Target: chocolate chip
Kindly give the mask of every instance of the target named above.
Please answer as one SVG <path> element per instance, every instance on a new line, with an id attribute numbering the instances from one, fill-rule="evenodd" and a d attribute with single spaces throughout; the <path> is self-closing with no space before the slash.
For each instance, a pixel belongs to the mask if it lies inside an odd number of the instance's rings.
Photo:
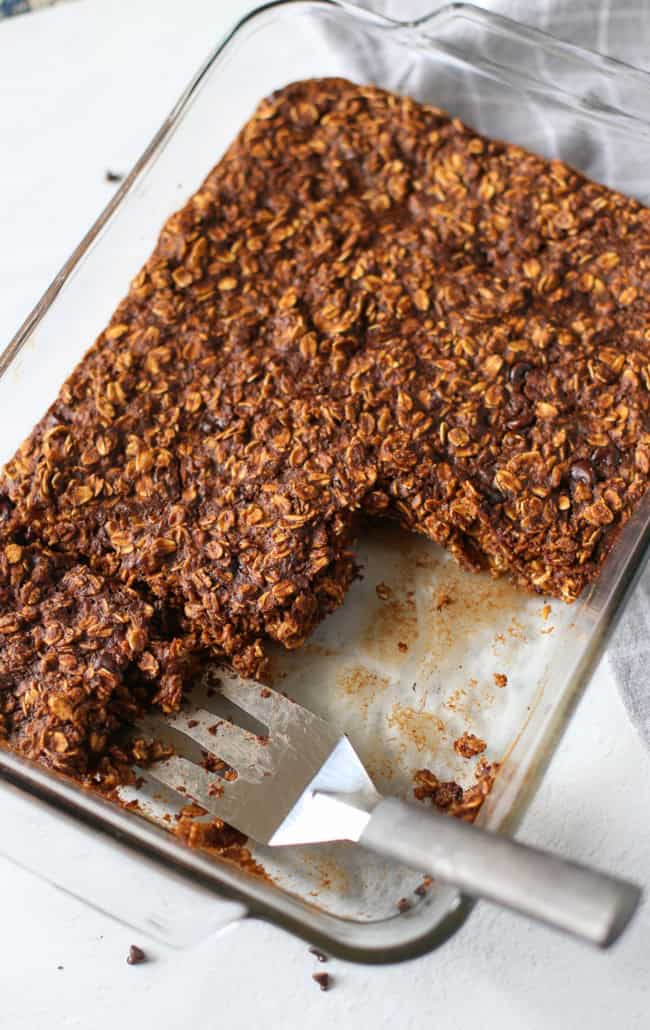
<path id="1" fill-rule="evenodd" d="M 311 947 L 307 950 L 320 962 L 323 963 L 328 961 L 327 955 L 315 947 Z"/>
<path id="2" fill-rule="evenodd" d="M 146 960 L 145 952 L 139 947 L 131 944 L 127 958 L 127 964 L 132 965 L 140 964 Z"/>
<path id="3" fill-rule="evenodd" d="M 480 490 L 485 498 L 492 504 L 499 504 L 503 502 L 504 498 L 503 494 L 493 485 L 494 474 L 495 470 L 493 467 L 485 467 L 479 470 L 478 477 Z"/>
<path id="4" fill-rule="evenodd" d="M 124 174 L 108 169 L 105 172 L 105 181 L 109 183 L 118 183 L 122 181 L 124 177 Z"/>
<path id="5" fill-rule="evenodd" d="M 408 911 L 411 907 L 411 903 L 407 899 L 403 897 L 397 901 L 397 907 L 400 912 L 404 912 Z"/>
<path id="6" fill-rule="evenodd" d="M 496 489 L 492 487 L 486 487 L 483 491 L 485 497 L 489 500 L 491 504 L 501 504 L 504 500 L 504 496 Z"/>
<path id="7" fill-rule="evenodd" d="M 97 671 L 104 670 L 113 675 L 119 675 L 120 671 L 120 666 L 115 658 L 109 654 L 103 654 L 97 665 Z"/>
<path id="8" fill-rule="evenodd" d="M 621 458 L 621 454 L 618 448 L 612 442 L 604 446 L 596 448 L 592 453 L 591 459 L 600 474 L 604 477 L 608 477 L 618 468 Z"/>
<path id="9" fill-rule="evenodd" d="M 414 890 L 414 892 L 417 896 L 422 897 L 426 896 L 427 892 L 427 888 L 423 884 L 419 884 Z"/>
<path id="10" fill-rule="evenodd" d="M 522 387 L 528 375 L 534 367 L 530 362 L 524 361 L 520 361 L 511 366 L 509 377 L 511 382 L 515 387 L 520 388 Z"/>
<path id="11" fill-rule="evenodd" d="M 534 413 L 529 409 L 523 409 L 521 413 L 515 417 L 507 421 L 506 425 L 508 429 L 513 430 L 524 429 L 531 425 L 535 419 Z"/>
<path id="12" fill-rule="evenodd" d="M 578 459 L 571 466 L 569 472 L 570 477 L 573 482 L 580 482 L 591 486 L 594 482 L 594 474 L 592 466 L 586 460 Z"/>
<path id="13" fill-rule="evenodd" d="M 312 974 L 312 978 L 315 982 L 319 984 L 321 991 L 326 991 L 330 988 L 331 982 L 330 975 L 326 972 L 321 973 L 316 973 Z"/>
<path id="14" fill-rule="evenodd" d="M 535 418 L 533 409 L 522 392 L 514 392 L 510 397 L 503 413 L 503 417 L 507 428 L 512 430 L 516 430 L 524 428 L 533 423 Z"/>
<path id="15" fill-rule="evenodd" d="M 526 376 L 523 386 L 523 392 L 529 400 L 550 399 L 546 396 L 548 392 L 546 388 L 546 376 L 540 369 L 532 369 Z"/>

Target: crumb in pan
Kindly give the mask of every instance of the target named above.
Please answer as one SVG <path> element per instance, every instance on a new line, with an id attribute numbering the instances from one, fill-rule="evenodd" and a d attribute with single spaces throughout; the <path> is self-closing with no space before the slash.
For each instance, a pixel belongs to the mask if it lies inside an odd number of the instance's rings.
<path id="1" fill-rule="evenodd" d="M 487 746 L 486 742 L 472 733 L 467 732 L 454 741 L 454 750 L 461 756 L 468 759 L 476 756 L 485 751 Z"/>
<path id="2" fill-rule="evenodd" d="M 469 822 L 473 822 L 492 787 L 499 769 L 499 764 L 481 761 L 476 768 L 476 784 L 465 788 L 454 782 L 441 782 L 430 769 L 419 769 L 414 776 L 414 796 L 419 800 L 428 800 L 438 809 Z"/>

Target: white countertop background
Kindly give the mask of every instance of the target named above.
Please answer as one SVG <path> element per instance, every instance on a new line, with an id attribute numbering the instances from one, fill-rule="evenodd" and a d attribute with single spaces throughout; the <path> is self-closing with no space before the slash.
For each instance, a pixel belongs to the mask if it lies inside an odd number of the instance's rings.
<path id="1" fill-rule="evenodd" d="M 183 953 L 150 942 L 0 859 L 0 1029 L 81 1028 L 87 1030 L 267 1027 L 271 1030 L 330 1027 L 451 1030 L 475 1026 L 485 1030 L 597 1030 L 615 1025 L 622 1030 L 650 1027 L 650 905 L 646 905 L 625 938 L 609 953 L 599 953 L 480 904 L 461 931 L 439 951 L 404 965 L 365 968 L 334 960 L 319 968 L 303 942 L 252 920 Z M 0 347 L 4 346 L 116 188 L 104 182 L 104 170 L 128 171 L 197 67 L 232 22 L 251 5 L 243 0 L 131 0 L 122 7 L 107 0 L 81 0 L 0 23 Z M 587 691 L 520 832 L 521 837 L 629 876 L 650 887 L 650 761 L 628 722 L 605 662 Z M 135 968 L 125 964 L 129 944 L 142 944 L 153 960 Z M 324 995 L 310 979 L 315 969 L 330 971 L 335 985 Z M 3 834 L 17 830 L 3 823 Z"/>

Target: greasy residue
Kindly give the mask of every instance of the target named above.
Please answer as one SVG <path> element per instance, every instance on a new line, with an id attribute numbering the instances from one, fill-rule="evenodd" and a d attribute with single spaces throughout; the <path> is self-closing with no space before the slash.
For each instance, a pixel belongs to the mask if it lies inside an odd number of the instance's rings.
<path id="1" fill-rule="evenodd" d="M 436 715 L 423 709 L 418 710 L 395 702 L 387 719 L 389 728 L 398 730 L 401 735 L 401 741 L 412 743 L 416 748 L 420 752 L 426 749 L 429 753 L 435 751 L 446 736 L 445 722 Z"/>

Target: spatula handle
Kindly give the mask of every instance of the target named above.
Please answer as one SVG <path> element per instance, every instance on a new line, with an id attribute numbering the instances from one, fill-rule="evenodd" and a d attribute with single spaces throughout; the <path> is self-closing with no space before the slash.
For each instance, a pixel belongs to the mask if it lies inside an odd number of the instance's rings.
<path id="1" fill-rule="evenodd" d="M 635 885 L 447 816 L 431 813 L 395 799 L 384 799 L 375 807 L 359 842 L 371 850 L 399 861 L 419 871 L 425 871 L 438 880 L 457 887 L 466 894 L 494 902 L 599 946 L 606 947 L 615 941 L 629 922 L 640 900 L 641 890 Z"/>

